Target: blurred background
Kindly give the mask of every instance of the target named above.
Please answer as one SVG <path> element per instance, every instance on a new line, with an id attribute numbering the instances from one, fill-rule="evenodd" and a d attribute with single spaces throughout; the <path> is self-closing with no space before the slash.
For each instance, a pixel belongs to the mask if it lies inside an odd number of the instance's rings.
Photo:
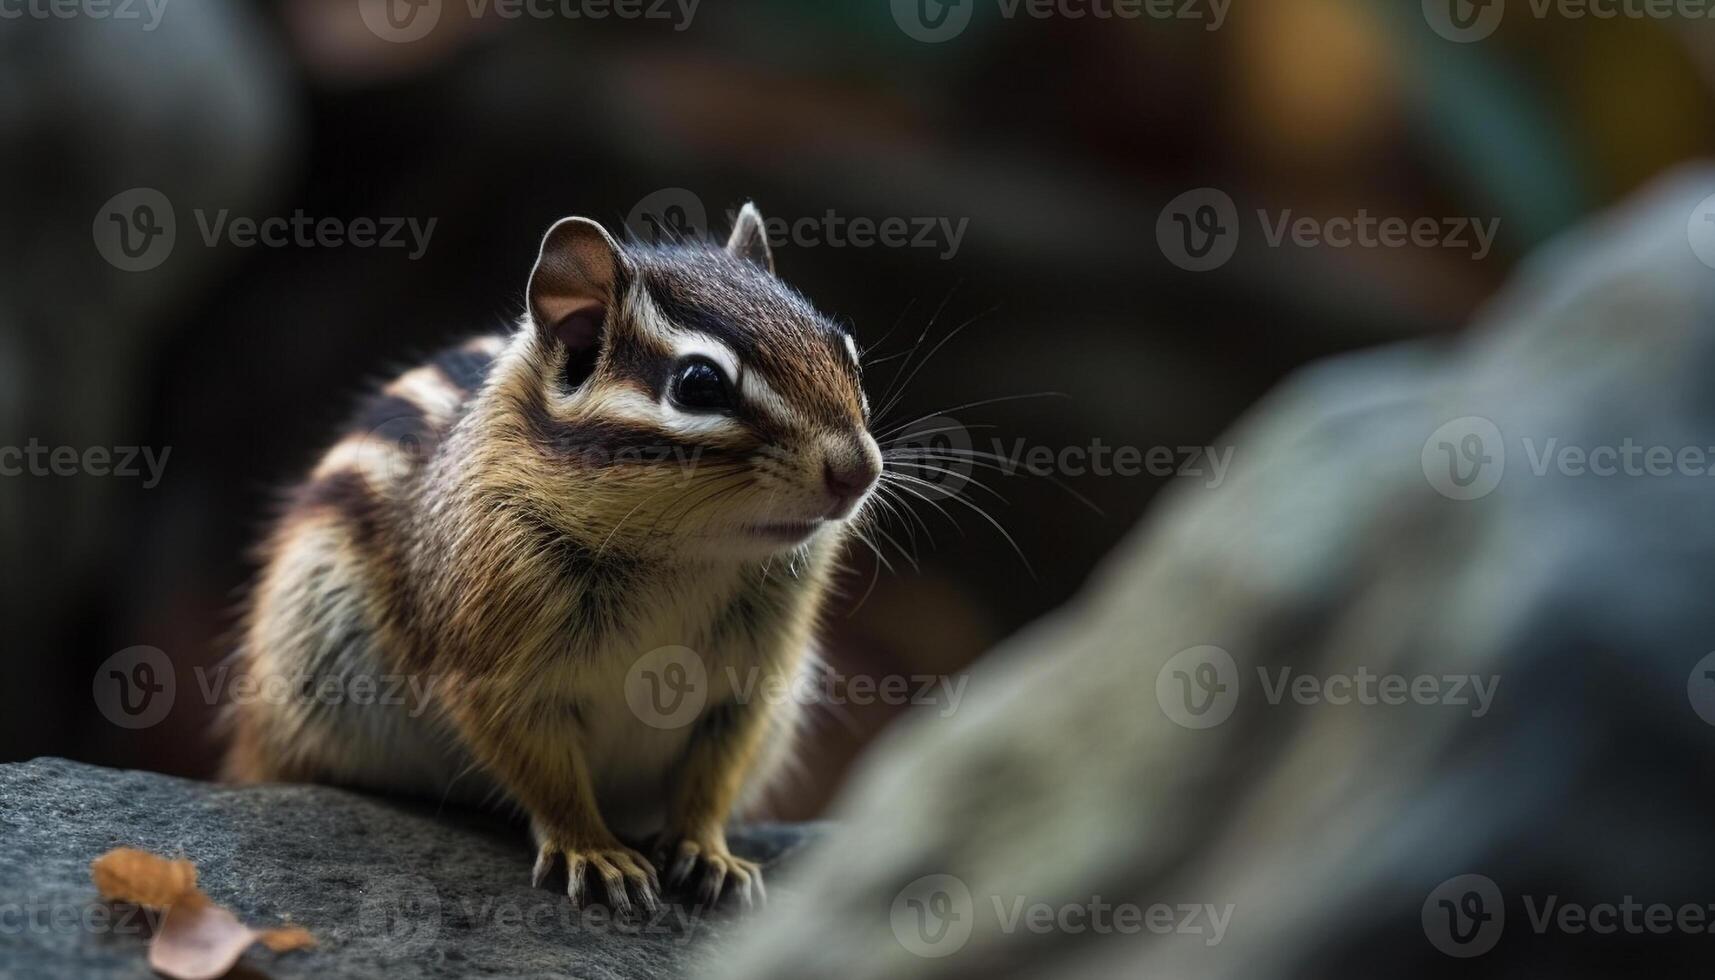
<path id="1" fill-rule="evenodd" d="M 1461 40 L 1417 0 L 1243 0 L 1168 4 L 1185 17 L 1034 16 L 996 0 L 721 0 L 522 6 L 497 0 L 143 0 L 61 16 L 42 3 L 0 22 L 0 446 L 151 447 L 160 476 L 0 475 L 1 762 L 49 755 L 208 777 L 219 752 L 192 671 L 220 661 L 257 535 L 278 489 L 299 476 L 368 383 L 449 341 L 503 326 L 521 311 L 523 286 L 544 228 L 574 212 L 644 235 L 663 224 L 723 235 L 743 200 L 798 227 L 773 245 L 780 274 L 873 347 L 872 396 L 914 370 L 891 422 L 947 412 L 983 452 L 1027 447 L 1218 447 L 1221 431 L 1288 371 L 1328 353 L 1457 331 L 1527 250 L 1668 168 L 1711 152 L 1711 30 L 1674 20 L 1534 17 L 1520 4 L 1483 37 Z M 922 508 L 913 565 L 890 548 L 891 572 L 858 551 L 828 627 L 828 656 L 845 675 L 950 674 L 1072 595 L 1167 482 L 1209 480 L 1208 467 L 1191 476 L 1057 471 L 1053 479 L 978 472 L 1005 500 L 973 493 L 1018 546 L 964 507 Z M 107 722 L 91 695 L 99 664 L 137 644 L 165 650 L 179 676 L 179 698 L 162 723 L 132 731 Z M 1304 246 L 1268 241 L 1275 222 L 1363 215 L 1486 224 L 1495 240 Z M 904 708 L 849 704 L 821 721 L 807 779 L 779 802 L 786 818 L 818 814 L 859 750 Z M 423 247 L 251 243 L 203 229 L 225 217 L 415 221 Z M 1231 258 L 1203 272 L 1173 243 L 1173 201 L 1233 201 Z M 912 242 L 865 245 L 851 229 L 904 220 Z M 159 230 L 171 211 L 174 232 L 136 256 L 112 229 Z M 1058 392 L 945 412 L 965 403 Z"/>

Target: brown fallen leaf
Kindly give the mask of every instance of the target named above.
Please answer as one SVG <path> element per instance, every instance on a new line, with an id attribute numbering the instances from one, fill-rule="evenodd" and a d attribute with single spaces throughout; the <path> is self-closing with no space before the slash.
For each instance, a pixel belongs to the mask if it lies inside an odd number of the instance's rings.
<path id="1" fill-rule="evenodd" d="M 227 973 L 249 947 L 258 941 L 277 953 L 314 947 L 314 936 L 299 925 L 257 931 L 239 921 L 232 912 L 212 902 L 197 886 L 196 866 L 186 859 L 173 860 L 132 848 L 117 848 L 97 858 L 91 864 L 91 876 L 104 899 L 143 906 L 167 913 L 150 942 L 149 963 L 153 970 L 177 980 L 212 980 Z"/>
<path id="2" fill-rule="evenodd" d="M 286 952 L 314 947 L 316 943 L 314 936 L 305 929 L 298 926 L 292 926 L 265 930 L 258 935 L 259 941 L 273 952 Z"/>
<path id="3" fill-rule="evenodd" d="M 181 903 L 207 902 L 206 898 L 197 887 L 197 871 L 193 863 L 185 859 L 171 860 L 134 848 L 116 848 L 96 859 L 91 865 L 92 878 L 104 898 L 113 901 L 125 902 L 154 909 L 165 909 Z"/>

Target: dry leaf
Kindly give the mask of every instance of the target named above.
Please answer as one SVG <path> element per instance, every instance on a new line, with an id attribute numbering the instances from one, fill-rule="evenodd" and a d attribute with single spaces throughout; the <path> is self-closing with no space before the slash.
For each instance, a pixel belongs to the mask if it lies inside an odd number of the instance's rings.
<path id="1" fill-rule="evenodd" d="M 117 848 L 96 859 L 91 865 L 92 878 L 105 899 L 144 906 L 153 909 L 165 909 L 181 903 L 192 904 L 207 901 L 197 887 L 197 873 L 194 864 L 187 860 L 169 860 L 145 851 L 129 848 Z"/>
<path id="2" fill-rule="evenodd" d="M 180 980 L 213 980 L 227 973 L 257 938 L 257 934 L 238 920 L 231 912 L 217 905 L 206 904 L 191 908 L 176 907 L 169 911 L 150 945 L 149 964 L 155 971 Z"/>
<path id="3" fill-rule="evenodd" d="M 266 947 L 275 952 L 285 952 L 315 947 L 316 943 L 314 936 L 305 929 L 297 925 L 266 930 L 260 933 L 258 938 Z"/>
<path id="4" fill-rule="evenodd" d="M 185 859 L 171 860 L 133 848 L 117 848 L 91 862 L 91 876 L 104 899 L 125 902 L 168 912 L 150 943 L 149 964 L 155 971 L 178 980 L 212 980 L 227 973 L 250 946 L 259 941 L 277 953 L 314 947 L 314 937 L 299 925 L 258 931 L 241 923 L 233 913 L 215 904 L 197 888 L 197 872 L 193 863 Z"/>

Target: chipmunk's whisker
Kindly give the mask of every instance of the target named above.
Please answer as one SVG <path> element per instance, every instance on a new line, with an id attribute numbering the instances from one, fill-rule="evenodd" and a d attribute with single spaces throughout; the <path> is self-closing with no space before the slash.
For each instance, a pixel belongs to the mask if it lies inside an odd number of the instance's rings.
<path id="1" fill-rule="evenodd" d="M 890 437 L 911 425 L 942 415 L 947 415 L 953 412 L 1025 399 L 1049 397 L 1062 398 L 1071 398 L 1066 393 L 1057 391 L 1039 391 L 982 399 L 935 410 L 880 431 L 875 436 L 878 442 Z"/>
<path id="2" fill-rule="evenodd" d="M 1045 480 L 1070 496 L 1099 516 L 1106 517 L 1106 512 L 1086 496 L 1052 474 L 1025 468 L 1021 474 L 1015 460 L 995 453 L 946 447 L 923 449 L 912 447 L 903 447 L 883 453 L 884 462 L 898 462 L 902 465 L 916 465 L 911 461 L 917 457 L 946 462 L 958 462 L 980 467 L 1009 476 L 1027 475 Z"/>
<path id="3" fill-rule="evenodd" d="M 941 451 L 901 451 L 893 455 L 884 457 L 884 464 L 892 463 L 900 467 L 914 467 L 925 461 L 967 465 L 1008 476 L 1018 475 L 1016 466 L 1005 466 L 986 460 L 951 454 Z"/>
<path id="4" fill-rule="evenodd" d="M 949 468 L 938 466 L 919 460 L 903 464 L 911 468 L 927 472 L 946 475 L 978 487 L 996 498 L 1002 503 L 1010 506 L 1010 501 L 985 483 L 970 475 Z"/>
<path id="5" fill-rule="evenodd" d="M 968 425 L 955 422 L 952 424 L 932 429 L 923 429 L 913 430 L 910 434 L 911 438 L 918 439 L 947 432 L 999 428 L 995 425 L 990 423 L 975 423 Z M 905 446 L 888 447 L 892 449 L 913 448 L 909 444 Z"/>
<path id="6" fill-rule="evenodd" d="M 952 493 L 932 482 L 908 475 L 895 472 L 890 475 L 895 480 L 904 481 L 901 488 L 926 501 L 933 502 L 920 491 L 913 489 L 912 484 L 920 485 L 944 494 L 950 499 L 975 512 L 994 528 L 1007 541 L 1019 558 L 1033 579 L 1037 578 L 1033 567 L 1011 534 L 991 515 L 983 508 L 957 493 Z"/>
<path id="7" fill-rule="evenodd" d="M 963 536 L 964 530 L 957 520 L 934 499 L 915 491 L 903 482 L 904 475 L 892 470 L 884 469 L 881 479 L 881 485 L 887 486 L 899 493 L 901 502 L 904 503 L 907 495 L 913 498 L 921 500 L 934 508 Z"/>
<path id="8" fill-rule="evenodd" d="M 890 409 L 905 395 L 911 384 L 932 359 L 954 339 L 967 328 L 999 307 L 992 307 L 963 321 L 946 334 L 914 367 L 888 405 L 884 406 L 883 413 Z"/>
<path id="9" fill-rule="evenodd" d="M 858 528 L 854 527 L 851 530 L 853 535 L 870 549 L 880 563 L 891 573 L 897 574 L 895 569 L 871 539 Z"/>
<path id="10" fill-rule="evenodd" d="M 870 352 L 879 348 L 896 333 L 900 326 L 902 326 L 916 302 L 914 298 L 907 301 L 906 305 L 887 332 L 875 342 L 861 349 L 859 361 L 867 365 Z M 881 360 L 889 360 L 904 354 L 909 354 L 913 347 L 906 350 L 889 356 Z"/>
<path id="11" fill-rule="evenodd" d="M 909 550 L 885 528 L 880 511 L 867 508 L 858 518 L 858 525 L 865 530 L 872 529 L 896 549 L 900 555 L 917 571 L 921 571 L 915 550 L 915 530 L 908 522 L 903 525 L 912 546 Z M 877 493 L 876 502 L 888 507 L 887 514 L 898 516 L 891 503 L 884 500 Z"/>
<path id="12" fill-rule="evenodd" d="M 901 557 L 905 559 L 915 571 L 922 571 L 915 555 L 907 551 L 901 543 L 883 528 L 878 525 L 873 529 L 897 550 Z"/>
<path id="13" fill-rule="evenodd" d="M 876 358 L 869 358 L 866 350 L 865 355 L 864 366 L 869 367 L 887 363 L 909 355 L 913 353 L 913 349 L 907 349 L 902 351 Z"/>
<path id="14" fill-rule="evenodd" d="M 935 323 L 956 291 L 956 287 L 947 293 L 930 316 L 916 342 L 909 347 L 906 352 L 908 356 L 903 364 L 895 371 L 887 389 L 879 400 L 883 405 L 882 410 L 875 414 L 884 415 L 891 408 L 897 399 L 895 392 L 899 387 L 902 378 L 911 365 L 911 359 L 926 341 Z"/>
<path id="15" fill-rule="evenodd" d="M 916 539 L 916 528 L 911 521 L 915 520 L 921 525 L 921 518 L 908 508 L 902 508 L 896 500 L 887 495 L 895 489 L 885 484 L 878 484 L 874 500 L 879 507 L 885 508 L 887 514 L 896 518 L 906 518 L 902 522 L 913 549 L 913 564 L 916 564 L 915 553 L 917 544 Z M 866 512 L 866 518 L 874 520 L 879 526 L 881 522 L 879 517 L 871 517 L 872 512 Z M 926 535 L 928 532 L 927 525 L 923 525 Z"/>

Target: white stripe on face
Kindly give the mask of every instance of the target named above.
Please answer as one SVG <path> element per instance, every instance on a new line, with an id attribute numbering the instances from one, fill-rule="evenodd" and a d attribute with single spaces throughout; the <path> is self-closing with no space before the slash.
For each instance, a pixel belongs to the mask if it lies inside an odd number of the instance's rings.
<path id="1" fill-rule="evenodd" d="M 741 395 L 748 404 L 770 416 L 775 423 L 791 427 L 801 427 L 804 421 L 798 413 L 794 411 L 788 402 L 763 380 L 759 372 L 747 371 L 742 376 Z"/>
<path id="2" fill-rule="evenodd" d="M 678 410 L 665 401 L 653 399 L 643 392 L 629 386 L 604 389 L 593 395 L 588 409 L 593 416 L 621 419 L 640 424 L 658 426 L 677 436 L 693 437 L 698 435 L 735 434 L 743 431 L 736 421 L 724 416 L 689 413 Z"/>
<path id="3" fill-rule="evenodd" d="M 853 336 L 848 333 L 842 335 L 845 350 L 851 358 L 853 365 L 861 371 L 861 354 Z M 860 384 L 859 393 L 860 400 L 864 414 L 867 418 L 870 410 L 870 406 L 867 393 L 863 391 Z"/>

